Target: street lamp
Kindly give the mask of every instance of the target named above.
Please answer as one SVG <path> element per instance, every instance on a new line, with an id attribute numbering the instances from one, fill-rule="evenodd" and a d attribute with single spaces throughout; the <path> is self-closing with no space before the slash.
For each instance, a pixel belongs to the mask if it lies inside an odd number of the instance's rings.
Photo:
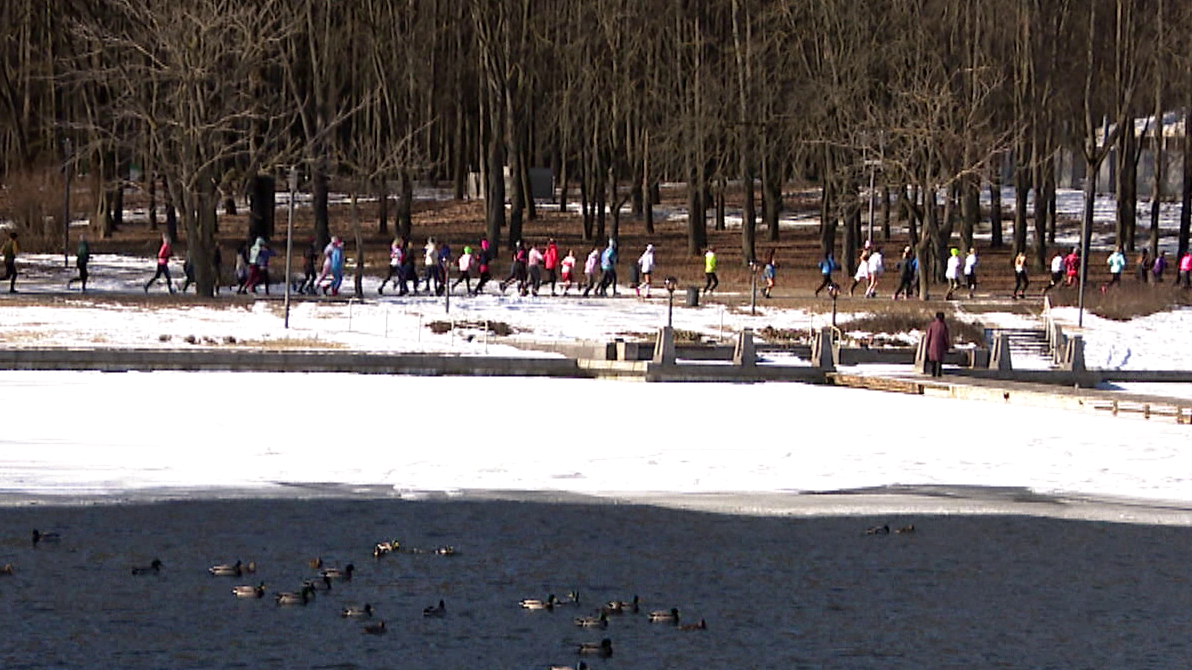
<path id="1" fill-rule="evenodd" d="M 288 177 L 289 198 L 285 268 L 284 327 L 288 330 L 291 288 L 292 240 L 292 235 L 296 192 L 298 184 L 298 171 L 296 166 L 291 166 Z"/>
<path id="2" fill-rule="evenodd" d="M 64 232 L 64 267 L 69 268 L 69 238 L 70 216 L 70 198 L 72 171 L 71 166 L 73 155 L 72 140 L 69 137 L 64 140 L 65 160 L 64 168 L 65 176 L 65 197 L 63 222 Z"/>
<path id="3" fill-rule="evenodd" d="M 664 281 L 664 286 L 668 293 L 668 328 L 672 327 L 673 323 L 673 297 L 678 285 L 678 281 L 676 277 L 672 276 L 667 276 Z"/>

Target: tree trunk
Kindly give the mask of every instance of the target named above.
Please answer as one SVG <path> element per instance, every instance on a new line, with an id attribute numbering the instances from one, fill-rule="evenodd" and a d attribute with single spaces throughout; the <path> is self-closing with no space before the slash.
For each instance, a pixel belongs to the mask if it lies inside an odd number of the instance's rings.
<path id="1" fill-rule="evenodd" d="M 1004 244 L 1002 222 L 1002 211 L 1001 195 L 1002 183 L 1001 179 L 1002 155 L 998 153 L 992 157 L 990 167 L 990 183 L 989 187 L 990 201 L 991 248 L 996 249 L 1001 248 Z"/>
<path id="2" fill-rule="evenodd" d="M 1135 153 L 1137 142 L 1132 126 L 1132 120 L 1126 120 L 1129 126 L 1119 133 L 1116 159 L 1117 171 L 1116 196 L 1117 200 L 1116 219 L 1116 242 L 1131 251 L 1135 248 L 1135 242 L 1137 207 L 1137 181 Z"/>
<path id="3" fill-rule="evenodd" d="M 383 178 L 377 180 L 378 214 L 378 233 L 383 236 L 388 236 L 388 224 L 390 199 L 387 180 Z"/>
<path id="4" fill-rule="evenodd" d="M 258 237 L 272 239 L 275 228 L 276 194 L 276 181 L 272 176 L 264 174 L 256 174 L 249 181 L 249 200 L 250 212 L 248 226 L 247 239 L 251 243 Z"/>
<path id="5" fill-rule="evenodd" d="M 324 249 L 331 239 L 329 220 L 329 179 L 325 159 L 318 158 L 312 171 L 312 204 L 314 220 L 314 233 L 317 249 Z"/>
<path id="6" fill-rule="evenodd" d="M 413 180 L 409 171 L 404 169 L 399 172 L 399 191 L 395 216 L 395 227 L 398 233 L 404 240 L 409 241 L 412 233 Z"/>

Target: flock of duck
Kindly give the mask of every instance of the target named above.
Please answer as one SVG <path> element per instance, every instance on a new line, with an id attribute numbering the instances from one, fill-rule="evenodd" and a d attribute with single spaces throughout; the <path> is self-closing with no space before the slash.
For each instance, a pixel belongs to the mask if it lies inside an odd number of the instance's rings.
<path id="1" fill-rule="evenodd" d="M 696 623 L 682 623 L 678 608 L 645 612 L 637 595 L 630 600 L 610 600 L 587 614 L 578 614 L 581 603 L 579 592 L 573 590 L 561 599 L 552 593 L 545 598 L 526 598 L 519 601 L 522 610 L 552 612 L 572 607 L 577 613 L 573 620 L 575 626 L 587 630 L 608 630 L 613 619 L 636 616 L 654 624 L 668 625 L 683 631 L 707 630 L 707 622 L 703 618 Z M 273 598 L 278 607 L 306 606 L 314 601 L 318 592 L 331 590 L 335 582 L 351 582 L 356 569 L 352 562 L 340 567 L 325 565 L 321 557 L 309 559 L 308 564 L 318 577 L 304 579 L 296 590 L 273 592 Z M 369 620 L 361 626 L 364 633 L 382 636 L 388 629 L 384 619 L 373 619 L 377 612 L 371 603 L 345 605 L 340 611 L 341 618 Z M 400 553 L 454 556 L 457 550 L 450 545 L 427 549 L 408 547 L 395 540 L 375 543 L 372 556 L 379 560 L 388 555 Z M 209 566 L 206 571 L 214 578 L 242 578 L 257 572 L 257 563 L 237 561 Z M 600 640 L 575 644 L 574 650 L 581 657 L 610 658 L 614 652 L 611 637 L 604 637 Z M 231 586 L 230 593 L 237 599 L 263 599 L 268 593 L 264 580 L 256 584 L 238 584 Z M 154 558 L 149 564 L 132 566 L 130 571 L 133 576 L 157 575 L 166 567 L 160 559 Z M 45 532 L 33 529 L 32 544 L 35 549 L 44 544 L 58 544 L 61 540 L 59 533 Z M 445 601 L 441 599 L 423 610 L 423 617 L 444 617 L 448 614 Z M 551 665 L 551 670 L 584 670 L 589 666 L 581 660 L 576 666 Z M 15 574 L 16 568 L 10 563 L 0 568 L 0 576 Z"/>
<path id="2" fill-rule="evenodd" d="M 573 621 L 576 626 L 586 629 L 608 629 L 611 619 L 628 615 L 640 615 L 642 611 L 639 596 L 634 595 L 631 601 L 615 600 L 609 601 L 590 614 L 574 616 Z M 523 609 L 537 611 L 553 611 L 566 607 L 581 607 L 579 592 L 573 591 L 562 599 L 551 593 L 546 599 L 530 598 L 520 600 L 520 605 Z M 701 618 L 698 623 L 681 623 L 678 607 L 667 610 L 654 610 L 644 616 L 649 623 L 670 625 L 684 631 L 698 631 L 707 629 L 707 621 Z M 576 651 L 581 656 L 607 658 L 613 655 L 613 647 L 611 638 L 605 637 L 598 642 L 585 642 L 577 644 Z M 556 665 L 549 666 L 552 670 L 582 670 L 588 666 L 582 660 L 577 667 Z"/>

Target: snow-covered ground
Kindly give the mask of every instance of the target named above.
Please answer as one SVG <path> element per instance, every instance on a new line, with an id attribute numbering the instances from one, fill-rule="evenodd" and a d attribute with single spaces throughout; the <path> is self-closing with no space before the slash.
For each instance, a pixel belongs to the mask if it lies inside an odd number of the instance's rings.
<path id="1" fill-rule="evenodd" d="M 41 495 L 120 497 L 134 492 L 183 490 L 280 492 L 329 483 L 412 496 L 488 490 L 543 491 L 634 499 L 679 498 L 691 501 L 722 492 L 739 496 L 732 508 L 774 512 L 802 493 L 870 487 L 1017 487 L 1038 493 L 1142 500 L 1192 509 L 1192 465 L 1187 426 L 1020 407 L 791 384 L 728 385 L 627 383 L 583 380 L 428 378 L 318 374 L 2 372 L 0 399 L 6 418 L 0 434 L 0 491 L 11 501 Z M 189 347 L 187 336 L 208 347 L 287 347 L 529 356 L 542 355 L 514 346 L 523 341 L 567 342 L 652 333 L 667 317 L 665 291 L 648 300 L 496 296 L 452 299 L 449 312 L 442 298 L 376 298 L 376 280 L 369 280 L 367 302 L 298 301 L 284 329 L 282 302 L 132 305 L 101 301 L 78 294 L 26 306 L 0 300 L 0 340 L 7 346 Z M 1085 316 L 1089 365 L 1130 369 L 1188 369 L 1192 364 L 1192 311 L 1182 310 L 1118 323 Z M 674 326 L 726 341 L 742 327 L 808 329 L 827 324 L 830 315 L 762 306 L 757 315 L 716 304 L 687 309 L 679 298 L 674 309 Z M 93 263 L 94 291 L 139 294 L 151 261 L 100 256 Z M 60 292 L 62 257 L 29 257 L 20 287 L 25 294 Z M 501 321 L 515 328 L 510 337 L 484 336 L 479 328 L 447 335 L 430 332 L 429 321 Z M 1023 326 L 1023 315 L 980 314 L 987 325 Z M 1074 332 L 1075 310 L 1057 309 L 1052 314 Z M 954 498 L 933 496 L 931 510 L 954 510 Z"/>

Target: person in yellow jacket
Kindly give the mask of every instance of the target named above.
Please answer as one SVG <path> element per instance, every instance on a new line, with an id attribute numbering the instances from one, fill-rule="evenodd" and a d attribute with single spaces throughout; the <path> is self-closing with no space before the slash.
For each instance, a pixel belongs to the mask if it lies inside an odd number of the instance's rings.
<path id="1" fill-rule="evenodd" d="M 9 280 L 10 284 L 9 293 L 16 293 L 15 282 L 17 276 L 16 263 L 16 258 L 19 252 L 18 237 L 18 233 L 14 230 L 9 230 L 9 238 L 0 249 L 0 253 L 3 257 L 5 269 L 5 275 L 0 280 Z"/>
<path id="2" fill-rule="evenodd" d="M 708 247 L 704 256 L 706 283 L 704 289 L 705 294 L 710 293 L 718 287 L 719 281 L 716 273 L 717 267 L 717 256 L 713 247 Z"/>

